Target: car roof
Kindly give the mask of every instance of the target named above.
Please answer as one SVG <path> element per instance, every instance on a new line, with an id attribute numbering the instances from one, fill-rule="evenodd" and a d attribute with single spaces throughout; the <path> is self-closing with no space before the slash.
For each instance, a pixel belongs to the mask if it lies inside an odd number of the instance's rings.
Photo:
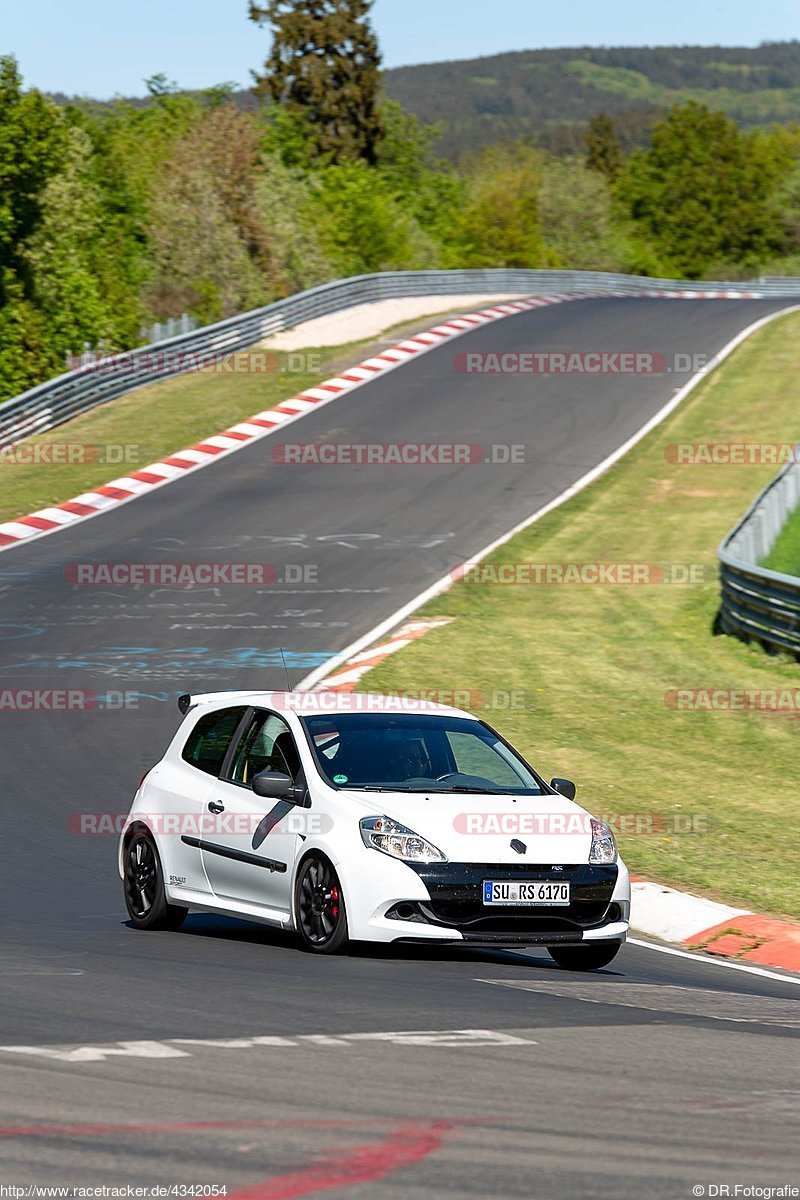
<path id="1" fill-rule="evenodd" d="M 397 696 L 358 692 L 338 692 L 322 690 L 313 692 L 283 691 L 221 691 L 181 697 L 183 704 L 180 710 L 185 712 L 198 706 L 211 709 L 232 704 L 240 704 L 271 708 L 277 711 L 294 713 L 301 716 L 347 713 L 410 715 L 446 715 L 475 719 L 474 714 L 465 710 L 427 700 L 422 696 Z"/>

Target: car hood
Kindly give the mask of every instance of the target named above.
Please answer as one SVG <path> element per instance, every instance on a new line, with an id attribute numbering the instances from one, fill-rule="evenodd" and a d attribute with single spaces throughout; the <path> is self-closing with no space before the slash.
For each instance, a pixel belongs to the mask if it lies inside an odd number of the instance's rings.
<path id="1" fill-rule="evenodd" d="M 432 843 L 454 862 L 501 863 L 574 864 L 588 861 L 591 843 L 590 815 L 577 804 L 560 795 L 522 796 L 459 793 L 351 792 L 347 794 L 356 798 L 365 815 L 388 816 Z"/>

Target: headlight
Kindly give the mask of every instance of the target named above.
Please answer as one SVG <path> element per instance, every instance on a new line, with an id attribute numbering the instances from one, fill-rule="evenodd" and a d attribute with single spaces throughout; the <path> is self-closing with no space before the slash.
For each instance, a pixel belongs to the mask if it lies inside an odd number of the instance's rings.
<path id="1" fill-rule="evenodd" d="M 589 859 L 589 863 L 595 865 L 615 864 L 618 856 L 614 836 L 608 825 L 597 819 L 591 817 L 591 825 L 592 839 Z"/>
<path id="2" fill-rule="evenodd" d="M 401 860 L 419 862 L 447 861 L 446 856 L 436 847 L 403 825 L 385 816 L 363 818 L 360 822 L 360 832 L 365 845 Z"/>

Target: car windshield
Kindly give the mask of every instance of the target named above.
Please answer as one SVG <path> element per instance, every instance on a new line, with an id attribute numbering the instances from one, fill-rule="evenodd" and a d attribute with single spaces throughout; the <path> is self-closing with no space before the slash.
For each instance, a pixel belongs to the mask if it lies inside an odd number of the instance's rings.
<path id="1" fill-rule="evenodd" d="M 321 774 L 339 788 L 439 792 L 443 793 L 466 792 L 543 795 L 543 787 L 521 759 L 505 743 L 477 720 L 445 715 L 336 713 L 302 719 Z"/>

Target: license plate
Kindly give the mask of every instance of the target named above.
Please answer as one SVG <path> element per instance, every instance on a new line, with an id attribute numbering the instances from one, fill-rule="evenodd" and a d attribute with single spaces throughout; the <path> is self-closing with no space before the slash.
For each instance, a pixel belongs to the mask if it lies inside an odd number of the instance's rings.
<path id="1" fill-rule="evenodd" d="M 534 881 L 483 881 L 483 905 L 546 906 L 567 906 L 570 902 L 570 882 L 543 880 Z"/>

